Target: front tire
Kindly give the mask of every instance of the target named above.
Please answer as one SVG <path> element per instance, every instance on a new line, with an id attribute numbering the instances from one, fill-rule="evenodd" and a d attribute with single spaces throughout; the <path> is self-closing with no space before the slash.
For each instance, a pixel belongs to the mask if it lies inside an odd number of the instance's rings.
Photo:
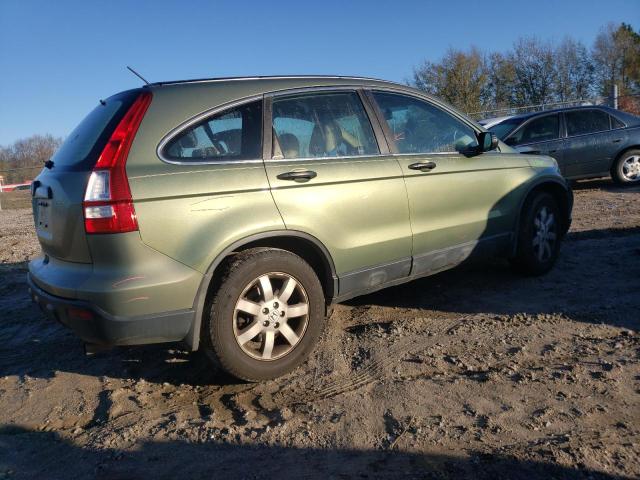
<path id="1" fill-rule="evenodd" d="M 640 149 L 626 151 L 617 159 L 612 168 L 611 175 L 615 182 L 621 185 L 628 185 L 640 182 Z"/>
<path id="2" fill-rule="evenodd" d="M 224 370 L 238 378 L 250 381 L 261 381 L 275 378 L 291 371 L 304 361 L 314 348 L 325 324 L 325 301 L 321 285 L 314 271 L 303 259 L 286 250 L 259 248 L 245 251 L 234 256 L 226 266 L 210 304 L 209 315 L 205 322 L 202 334 L 209 356 Z"/>
<path id="3" fill-rule="evenodd" d="M 561 237 L 561 223 L 560 210 L 557 202 L 551 194 L 544 192 L 538 192 L 528 199 L 523 209 L 518 232 L 516 255 L 511 261 L 512 266 L 521 273 L 534 276 L 541 275 L 548 272 L 556 262 L 559 252 Z"/>

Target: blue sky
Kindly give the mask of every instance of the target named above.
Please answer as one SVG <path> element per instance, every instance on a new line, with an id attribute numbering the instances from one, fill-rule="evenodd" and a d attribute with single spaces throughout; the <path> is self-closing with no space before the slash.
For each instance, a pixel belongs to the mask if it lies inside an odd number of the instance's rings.
<path id="1" fill-rule="evenodd" d="M 113 93 L 139 85 L 140 81 L 125 69 L 125 65 L 132 65 L 151 81 L 233 75 L 303 74 L 337 74 L 370 76 L 399 81 L 410 78 L 413 67 L 425 59 L 436 60 L 450 47 L 467 48 L 474 45 L 486 50 L 507 50 L 518 36 L 534 35 L 555 42 L 568 35 L 591 45 L 600 27 L 610 21 L 631 23 L 637 30 L 640 26 L 640 0 L 593 0 L 475 1 L 316 1 L 217 2 L 213 1 L 64 1 L 0 0 L 0 146 L 35 133 L 67 134 L 99 100 Z"/>

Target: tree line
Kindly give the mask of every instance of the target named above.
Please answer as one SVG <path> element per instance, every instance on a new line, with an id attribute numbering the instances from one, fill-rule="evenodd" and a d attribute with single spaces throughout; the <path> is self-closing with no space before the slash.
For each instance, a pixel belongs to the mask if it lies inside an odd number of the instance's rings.
<path id="1" fill-rule="evenodd" d="M 568 36 L 557 44 L 534 37 L 519 38 L 506 52 L 484 52 L 475 47 L 465 50 L 449 49 L 438 62 L 427 61 L 414 68 L 413 77 L 409 84 L 445 100 L 463 112 L 470 113 L 492 110 L 571 101 L 596 97 L 609 97 L 615 84 L 619 90 L 619 108 L 640 115 L 640 33 L 635 31 L 630 25 L 623 23 L 619 25 L 609 24 L 601 29 L 590 48 Z"/>
<path id="2" fill-rule="evenodd" d="M 62 143 L 62 138 L 58 138 L 48 134 L 46 135 L 34 135 L 30 137 L 18 140 L 11 145 L 5 147 L 0 145 L 0 174 L 3 178 L 3 184 L 10 184 L 21 183 L 33 179 L 39 172 L 46 160 L 50 159 L 53 154 Z"/>
<path id="3" fill-rule="evenodd" d="M 438 62 L 427 61 L 414 69 L 413 79 L 407 83 L 445 100 L 466 113 L 569 101 L 601 96 L 608 97 L 614 84 L 619 87 L 619 108 L 640 115 L 640 34 L 627 24 L 623 23 L 619 25 L 609 24 L 602 28 L 591 47 L 587 48 L 583 43 L 566 36 L 558 45 L 532 37 L 518 39 L 507 52 L 483 52 L 473 46 L 467 50 L 449 49 Z M 33 179 L 63 141 L 51 135 L 34 135 L 28 138 L 21 139 L 6 147 L 0 145 L 0 172 L 4 184 L 19 183 Z"/>

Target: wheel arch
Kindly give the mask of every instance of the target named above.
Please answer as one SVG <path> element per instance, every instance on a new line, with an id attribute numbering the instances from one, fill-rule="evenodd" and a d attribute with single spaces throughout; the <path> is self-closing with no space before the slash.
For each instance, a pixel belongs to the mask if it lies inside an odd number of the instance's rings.
<path id="1" fill-rule="evenodd" d="M 556 200 L 563 214 L 562 236 L 566 235 L 571 223 L 571 213 L 573 205 L 573 195 L 570 187 L 566 181 L 555 176 L 553 177 L 545 177 L 541 178 L 529 185 L 520 202 L 514 228 L 514 240 L 512 248 L 512 255 L 515 255 L 517 249 L 518 235 L 523 210 L 529 199 L 538 192 L 546 192 L 551 194 Z"/>
<path id="2" fill-rule="evenodd" d="M 610 168 L 611 174 L 613 170 L 616 167 L 617 163 L 623 155 L 632 150 L 640 150 L 640 145 L 625 145 L 624 148 L 620 149 L 613 157 L 613 159 L 611 163 Z"/>
<path id="3" fill-rule="evenodd" d="M 194 351 L 199 349 L 201 327 L 207 299 L 221 272 L 221 267 L 225 260 L 236 253 L 252 248 L 278 248 L 292 252 L 304 259 L 311 266 L 318 276 L 327 302 L 328 304 L 334 298 L 338 291 L 338 279 L 331 254 L 321 241 L 315 237 L 304 232 L 289 230 L 275 230 L 252 235 L 241 239 L 233 243 L 223 250 L 213 261 L 206 272 L 197 293 L 194 303 L 195 316 L 191 329 L 183 341 Z"/>

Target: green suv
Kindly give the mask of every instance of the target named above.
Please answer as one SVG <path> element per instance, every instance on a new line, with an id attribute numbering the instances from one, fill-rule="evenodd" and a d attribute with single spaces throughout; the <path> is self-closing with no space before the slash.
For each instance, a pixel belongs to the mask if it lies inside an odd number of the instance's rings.
<path id="1" fill-rule="evenodd" d="M 322 330 L 329 304 L 445 270 L 478 256 L 504 256 L 521 272 L 540 275 L 552 268 L 571 219 L 572 195 L 553 158 L 519 154 L 445 104 L 412 88 L 384 81 L 349 77 L 258 77 L 156 83 L 104 99 L 71 134 L 32 184 L 34 220 L 43 255 L 30 263 L 28 279 L 33 300 L 90 345 L 109 346 L 181 341 L 193 351 L 203 347 L 217 365 L 239 378 L 255 381 L 277 377 L 293 369 L 310 354 Z"/>

